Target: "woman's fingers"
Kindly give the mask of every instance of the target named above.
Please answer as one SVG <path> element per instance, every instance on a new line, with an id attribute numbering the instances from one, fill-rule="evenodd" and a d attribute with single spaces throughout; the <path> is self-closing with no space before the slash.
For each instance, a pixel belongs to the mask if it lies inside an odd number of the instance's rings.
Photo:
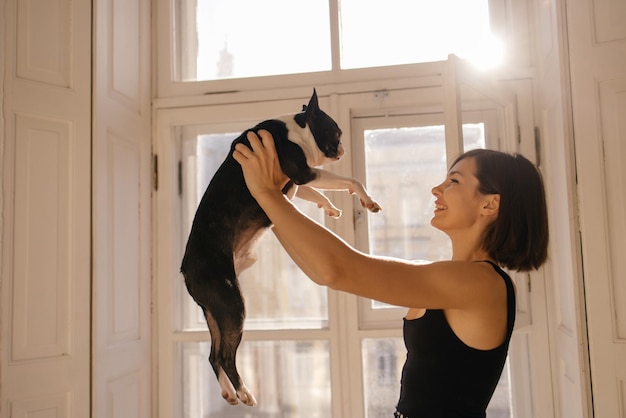
<path id="1" fill-rule="evenodd" d="M 257 134 L 253 131 L 248 131 L 247 135 L 247 139 L 248 139 L 253 150 L 256 151 L 264 146 L 263 145 L 261 141 L 261 140 Z"/>
<path id="2" fill-rule="evenodd" d="M 269 152 L 274 155 L 276 154 L 275 143 L 272 135 L 266 130 L 261 129 L 258 133 L 260 137 L 261 142 L 261 146 L 267 150 Z"/>
<path id="3" fill-rule="evenodd" d="M 246 160 L 252 155 L 252 151 L 246 145 L 239 143 L 235 145 L 235 149 L 233 153 L 233 158 L 238 162 L 241 164 L 244 160 Z"/>
<path id="4" fill-rule="evenodd" d="M 271 152 L 276 153 L 273 138 L 269 132 L 264 130 L 260 130 L 258 135 L 253 131 L 248 131 L 246 136 L 250 144 L 250 147 L 242 143 L 235 144 L 235 151 L 233 154 L 234 159 L 241 163 L 242 162 L 238 158 L 250 159 L 255 156 L 255 153 L 260 153 L 266 150 Z"/>
<path id="5" fill-rule="evenodd" d="M 287 176 L 282 172 L 276 151 L 274 141 L 272 136 L 268 131 L 262 130 L 257 133 L 250 131 L 246 134 L 250 146 L 240 143 L 236 144 L 233 154 L 233 158 L 241 165 L 247 186 L 253 195 L 266 190 L 281 190 L 288 180 Z"/>

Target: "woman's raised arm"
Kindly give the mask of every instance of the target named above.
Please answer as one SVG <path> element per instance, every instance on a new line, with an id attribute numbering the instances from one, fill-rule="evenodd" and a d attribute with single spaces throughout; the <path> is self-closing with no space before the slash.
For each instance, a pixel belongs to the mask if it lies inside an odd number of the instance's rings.
<path id="1" fill-rule="evenodd" d="M 243 144 L 237 144 L 233 156 L 241 165 L 249 190 L 274 224 L 274 233 L 290 256 L 308 277 L 318 284 L 365 297 L 400 306 L 428 308 L 452 308 L 463 309 L 483 303 L 490 304 L 494 296 L 493 287 L 494 281 L 501 281 L 488 264 L 465 261 L 450 261 L 421 265 L 408 261 L 367 255 L 355 249 L 334 233 L 306 216 L 285 197 L 281 190 L 288 180 L 281 170 L 271 134 L 265 131 L 259 131 L 260 138 L 251 131 L 248 136 L 252 149 Z M 471 293 L 475 297 L 467 298 Z"/>

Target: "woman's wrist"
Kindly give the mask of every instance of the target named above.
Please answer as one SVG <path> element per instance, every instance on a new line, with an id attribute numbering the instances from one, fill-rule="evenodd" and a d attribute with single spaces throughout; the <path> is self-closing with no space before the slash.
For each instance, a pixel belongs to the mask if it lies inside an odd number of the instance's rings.
<path id="1" fill-rule="evenodd" d="M 273 204 L 271 203 L 279 202 L 286 199 L 285 195 L 283 194 L 281 190 L 265 189 L 266 190 L 258 191 L 252 195 L 257 201 L 262 208 L 266 209 L 266 206 Z"/>

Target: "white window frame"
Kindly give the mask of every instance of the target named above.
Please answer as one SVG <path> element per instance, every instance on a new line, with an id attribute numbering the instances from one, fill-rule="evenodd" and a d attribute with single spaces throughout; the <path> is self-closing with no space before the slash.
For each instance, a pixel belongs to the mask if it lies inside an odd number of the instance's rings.
<path id="1" fill-rule="evenodd" d="M 159 177 L 158 189 L 154 195 L 154 224 L 156 241 L 154 263 L 154 270 L 156 274 L 156 299 L 158 307 L 154 312 L 154 317 L 158 331 L 158 338 L 155 346 L 159 379 L 157 383 L 159 417 L 178 417 L 179 404 L 176 398 L 176 380 L 177 372 L 174 368 L 174 344 L 183 342 L 210 341 L 208 329 L 204 331 L 177 331 L 178 317 L 181 313 L 175 311 L 176 298 L 180 297 L 180 286 L 176 286 L 176 279 L 184 280 L 179 272 L 183 246 L 181 239 L 182 217 L 180 199 L 178 195 L 178 162 L 180 158 L 180 149 L 177 138 L 173 135 L 175 127 L 194 124 L 211 125 L 217 133 L 240 129 L 243 123 L 247 127 L 253 118 L 254 123 L 277 114 L 289 113 L 302 107 L 302 100 L 295 99 L 273 103 L 269 108 L 266 102 L 209 107 L 186 108 L 161 110 L 156 112 L 156 141 L 154 149 L 157 159 Z M 244 341 L 263 340 L 301 340 L 322 339 L 330 342 L 338 340 L 337 326 L 330 323 L 328 329 L 253 331 L 244 331 Z M 339 364 L 331 364 L 331 384 L 337 388 L 339 376 L 332 370 L 339 370 Z M 330 306 L 334 305 L 335 294 L 328 294 L 329 311 L 333 310 Z M 331 354 L 331 358 L 336 362 L 337 356 Z M 334 412 L 337 416 L 341 416 L 339 412 Z M 330 347 L 331 352 L 337 348 Z M 207 363 L 207 373 L 210 368 Z"/>
<path id="2" fill-rule="evenodd" d="M 368 129 L 380 129 L 397 127 L 399 123 L 403 126 L 437 126 L 444 125 L 444 113 L 423 113 L 416 109 L 414 114 L 407 114 L 408 109 L 404 109 L 402 114 L 394 115 L 393 110 L 377 116 L 369 112 L 364 115 L 355 112 L 352 120 L 353 134 L 358 140 L 354 143 L 353 151 L 355 158 L 355 177 L 365 179 L 365 161 L 362 132 Z M 359 329 L 370 329 L 393 328 L 397 327 L 397 319 L 404 315 L 405 308 L 396 308 L 372 309 L 370 301 L 365 299 L 359 299 Z M 484 123 L 487 148 L 500 149 L 499 141 L 500 136 L 497 110 L 492 108 L 463 112 L 463 123 Z M 359 250 L 369 253 L 369 241 L 367 235 L 369 217 L 364 210 L 357 208 L 355 219 L 356 245 Z M 430 196 L 423 196 L 424 200 Z"/>
<path id="3" fill-rule="evenodd" d="M 247 95 L 230 94 L 231 102 L 221 105 L 161 109 L 156 112 L 156 136 L 155 151 L 158 155 L 159 188 L 154 197 L 156 247 L 155 254 L 157 305 L 155 312 L 158 338 L 156 346 L 158 362 L 158 411 L 161 418 L 176 416 L 174 393 L 171 386 L 175 374 L 173 368 L 173 341 L 192 341 L 200 337 L 208 341 L 208 332 L 175 333 L 172 281 L 179 274 L 180 246 L 176 228 L 180 226 L 180 214 L 176 206 L 178 154 L 172 142 L 173 126 L 212 123 L 226 130 L 243 121 L 258 121 L 277 114 L 292 112 L 308 99 L 311 92 L 293 88 L 288 94 L 299 99 L 273 100 L 273 90 Z M 359 383 L 362 375 L 361 342 L 363 338 L 401 338 L 401 311 L 394 312 L 396 323 L 389 316 L 371 328 L 360 326 L 359 297 L 330 291 L 328 296 L 329 328 L 324 330 L 280 331 L 244 331 L 244 340 L 265 339 L 302 339 L 317 338 L 329 340 L 332 394 L 332 410 L 335 417 L 350 416 L 364 416 L 363 388 Z M 408 111 L 443 113 L 442 99 L 444 95 L 441 81 L 442 67 L 440 62 L 440 69 L 431 75 L 404 80 L 380 80 L 370 83 L 345 84 L 336 88 L 343 93 L 326 93 L 324 88 L 318 89 L 321 106 L 336 119 L 344 131 L 344 143 L 347 150 L 354 149 L 353 117 Z M 534 273 L 540 285 L 533 287 L 533 292 L 522 294 L 516 332 L 522 336 L 520 343 L 512 342 L 511 353 L 523 352 L 512 360 L 513 368 L 521 372 L 511 374 L 511 379 L 518 379 L 519 392 L 513 395 L 516 416 L 540 416 L 551 413 L 550 373 L 546 324 L 545 290 L 540 273 Z M 512 82 L 520 110 L 520 135 L 512 141 L 502 142 L 502 131 L 498 129 L 498 139 L 502 148 L 509 151 L 522 150 L 528 155 L 534 153 L 530 89 L 527 83 Z M 359 210 L 353 197 L 334 192 L 330 198 L 344 210 L 343 220 L 328 225 L 354 246 L 357 235 L 349 212 Z M 358 155 L 349 153 L 341 162 L 326 167 L 342 175 L 350 175 L 357 166 Z M 518 288 L 527 284 L 524 277 L 518 280 Z M 394 86 L 393 90 L 380 88 L 385 85 Z M 471 112 L 481 112 L 469 106 L 471 119 Z"/>
<path id="4" fill-rule="evenodd" d="M 344 70 L 340 69 L 339 0 L 328 0 L 329 4 L 331 40 L 331 55 L 332 69 L 328 71 L 303 74 L 293 74 L 261 77 L 243 78 L 190 82 L 175 82 L 173 60 L 175 45 L 178 40 L 174 39 L 174 0 L 156 0 L 156 29 L 155 33 L 156 45 L 156 79 L 157 97 L 163 101 L 157 103 L 157 107 L 176 106 L 184 102 L 197 105 L 219 103 L 224 92 L 235 92 L 239 93 L 257 91 L 261 84 L 263 89 L 273 90 L 276 98 L 289 98 L 286 89 L 302 86 L 310 86 L 313 78 L 317 85 L 339 84 L 349 82 L 365 82 L 379 79 L 382 71 L 387 78 L 403 79 L 421 75 L 432 74 L 440 65 L 436 63 L 424 63 L 381 67 Z M 489 0 L 490 25 L 494 34 L 502 40 L 504 49 L 512 51 L 505 57 L 505 66 L 517 76 L 521 75 L 528 76 L 532 75 L 532 67 L 531 52 L 529 47 L 528 8 L 525 0 Z"/>
<path id="5" fill-rule="evenodd" d="M 275 114 L 294 112 L 290 101 L 297 97 L 298 106 L 309 97 L 313 86 L 317 87 L 324 108 L 337 119 L 344 130 L 344 142 L 349 141 L 353 115 L 362 115 L 372 110 L 416 108 L 416 97 L 421 110 L 431 107 L 437 112 L 442 111 L 441 98 L 448 95 L 440 88 L 446 62 L 438 62 L 348 70 L 339 70 L 339 37 L 338 0 L 329 0 L 331 34 L 332 70 L 316 73 L 193 82 L 173 82 L 172 0 L 155 0 L 155 50 L 154 151 L 158 156 L 159 188 L 153 199 L 155 296 L 155 376 L 160 376 L 155 389 L 159 418 L 177 416 L 171 383 L 175 375 L 172 369 L 174 316 L 171 282 L 179 273 L 179 237 L 174 230 L 181 217 L 173 203 L 177 197 L 177 157 L 171 148 L 171 127 L 198 122 L 226 123 L 264 118 Z M 359 383 L 362 375 L 361 342 L 363 338 L 401 338 L 401 329 L 392 323 L 393 317 L 384 318 L 373 328 L 362 327 L 359 322 L 359 299 L 352 295 L 330 291 L 328 296 L 329 328 L 306 335 L 330 340 L 331 382 L 333 390 L 332 411 L 335 417 L 364 416 L 363 389 Z M 517 388 L 526 393 L 512 394 L 516 416 L 552 416 L 553 410 L 544 272 L 532 273 L 533 292 L 518 297 L 517 335 L 511 347 L 513 368 L 521 373 L 510 377 L 521 381 Z M 535 157 L 534 126 L 531 95 L 533 68 L 527 0 L 489 0 L 492 31 L 503 40 L 510 52 L 506 59 L 506 68 L 493 72 L 488 78 L 502 80 L 516 92 L 520 131 L 518 143 L 500 144 L 508 151 L 518 150 L 530 157 Z M 332 200 L 344 210 L 344 221 L 328 225 L 351 244 L 357 243 L 353 222 L 347 222 L 354 199 L 339 193 L 330 193 Z M 343 175 L 352 175 L 356 159 L 349 153 L 342 161 L 328 168 Z M 262 338 L 304 339 L 305 333 L 274 331 L 264 334 Z M 364 92 L 371 95 L 367 102 L 349 100 Z M 262 337 L 256 331 L 246 331 L 244 340 Z M 394 91 L 393 103 L 384 100 L 386 91 Z M 517 279 L 519 288 L 530 279 L 525 276 Z M 526 350 L 530 355 L 515 356 L 519 350 Z M 530 364 L 515 360 L 519 358 L 530 358 Z M 198 333 L 208 340 L 208 331 Z M 432 93 L 423 95 L 425 89 L 433 89 Z M 420 90 L 419 94 L 410 93 L 411 89 Z M 335 397 L 337 388 L 344 391 Z"/>

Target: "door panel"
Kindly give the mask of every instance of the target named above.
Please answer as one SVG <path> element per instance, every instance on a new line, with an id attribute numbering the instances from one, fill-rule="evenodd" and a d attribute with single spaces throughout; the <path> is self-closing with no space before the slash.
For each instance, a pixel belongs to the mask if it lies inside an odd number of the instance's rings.
<path id="1" fill-rule="evenodd" d="M 98 0 L 94 2 L 95 12 L 94 62 L 93 201 L 93 344 L 92 417 L 128 417 L 147 418 L 151 416 L 151 273 L 150 248 L 151 230 L 150 217 L 151 203 L 150 44 L 150 2 L 146 0 Z"/>
<path id="2" fill-rule="evenodd" d="M 89 416 L 90 354 L 90 166 L 91 146 L 90 139 L 91 47 L 90 43 L 91 3 L 65 0 L 46 2 L 7 0 L 0 2 L 0 53 L 2 62 L 0 98 L 0 146 L 2 150 L 2 216 L 0 304 L 2 322 L 0 338 L 0 417 L 49 416 Z"/>
<path id="3" fill-rule="evenodd" d="M 626 401 L 626 343 L 626 315 L 623 307 L 626 303 L 626 292 L 623 276 L 626 265 L 624 259 L 626 228 L 624 217 L 626 197 L 626 172 L 623 167 L 626 108 L 626 40 L 623 19 L 626 14 L 626 3 L 618 0 L 569 0 L 567 4 L 568 37 L 571 60 L 571 77 L 573 121 L 579 200 L 580 228 L 587 317 L 594 414 L 599 417 L 624 417 Z"/>

